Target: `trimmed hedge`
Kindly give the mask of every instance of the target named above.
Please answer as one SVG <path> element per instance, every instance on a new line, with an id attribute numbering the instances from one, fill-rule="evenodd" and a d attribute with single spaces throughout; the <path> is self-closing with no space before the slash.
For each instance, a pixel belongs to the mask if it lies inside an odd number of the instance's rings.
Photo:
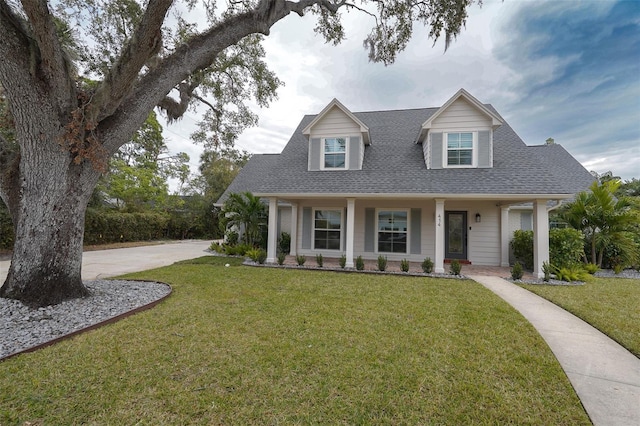
<path id="1" fill-rule="evenodd" d="M 13 246 L 14 240 L 14 236 L 13 225 L 9 213 L 4 204 L 0 199 L 0 249 L 11 249 Z"/>
<path id="2" fill-rule="evenodd" d="M 140 241 L 155 240 L 162 239 L 165 235 L 169 220 L 169 216 L 161 213 L 129 213 L 102 211 L 89 208 L 85 217 L 85 225 L 84 244 L 98 244 L 118 242 Z"/>

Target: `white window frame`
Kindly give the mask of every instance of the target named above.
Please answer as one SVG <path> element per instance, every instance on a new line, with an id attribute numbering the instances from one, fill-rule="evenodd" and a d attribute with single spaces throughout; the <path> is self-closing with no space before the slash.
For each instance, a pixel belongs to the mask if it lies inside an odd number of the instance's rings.
<path id="1" fill-rule="evenodd" d="M 312 237 L 311 235 L 312 249 L 315 251 L 343 252 L 343 245 L 345 225 L 345 215 L 343 207 L 318 207 L 316 208 L 312 208 Z M 315 222 L 315 215 L 317 211 L 336 211 L 340 213 L 340 249 L 335 249 L 315 248 L 315 233 L 316 229 Z M 327 229 L 320 228 L 320 230 L 325 230 Z"/>
<path id="2" fill-rule="evenodd" d="M 325 137 L 321 138 L 321 151 L 320 166 L 320 170 L 348 170 L 349 160 L 349 155 L 350 137 L 346 136 L 334 136 L 332 137 Z M 345 160 L 344 167 L 339 168 L 337 167 L 325 167 L 325 141 L 328 139 L 345 139 Z"/>
<path id="3" fill-rule="evenodd" d="M 374 228 L 375 235 L 375 248 L 375 254 L 396 255 L 410 255 L 410 239 L 411 209 L 407 208 L 375 208 L 375 230 Z M 381 211 L 401 212 L 405 212 L 407 216 L 406 249 L 404 253 L 398 252 L 389 252 L 379 251 L 379 216 Z"/>
<path id="4" fill-rule="evenodd" d="M 478 164 L 478 131 L 458 130 L 453 131 L 447 131 L 443 132 L 442 149 L 443 152 L 442 159 L 443 168 L 477 168 Z M 449 151 L 447 142 L 449 134 L 455 134 L 458 133 L 472 133 L 472 165 L 448 165 L 448 152 Z"/>

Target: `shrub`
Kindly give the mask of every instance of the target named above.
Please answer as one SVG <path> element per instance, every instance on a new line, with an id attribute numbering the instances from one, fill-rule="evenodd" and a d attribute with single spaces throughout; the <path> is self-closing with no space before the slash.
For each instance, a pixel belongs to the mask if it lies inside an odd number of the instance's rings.
<path id="1" fill-rule="evenodd" d="M 316 262 L 318 267 L 323 267 L 323 256 L 320 252 L 319 254 L 316 254 Z"/>
<path id="2" fill-rule="evenodd" d="M 302 266 L 305 264 L 306 260 L 306 256 L 302 255 L 297 255 L 296 257 L 296 261 L 298 265 L 298 266 Z"/>
<path id="3" fill-rule="evenodd" d="M 450 273 L 453 275 L 460 276 L 462 267 L 461 263 L 456 259 L 455 259 L 451 261 L 450 268 Z"/>
<path id="4" fill-rule="evenodd" d="M 286 259 L 287 254 L 283 252 L 281 252 L 277 254 L 277 261 L 278 265 L 283 265 Z"/>
<path id="5" fill-rule="evenodd" d="M 387 267 L 387 260 L 386 256 L 380 255 L 379 255 L 377 260 L 378 270 L 381 271 L 385 271 Z"/>
<path id="6" fill-rule="evenodd" d="M 400 268 L 402 272 L 408 272 L 409 270 L 409 261 L 406 259 L 402 259 L 400 263 Z"/>
<path id="7" fill-rule="evenodd" d="M 613 264 L 613 270 L 616 275 L 620 274 L 624 269 L 624 264 L 622 263 L 617 263 Z"/>
<path id="8" fill-rule="evenodd" d="M 511 275 L 513 280 L 521 280 L 524 274 L 524 272 L 522 266 L 520 262 L 516 261 L 511 270 Z"/>
<path id="9" fill-rule="evenodd" d="M 597 265 L 593 263 L 588 263 L 584 265 L 584 268 L 586 272 L 592 275 L 596 273 L 598 270 L 599 269 Z"/>
<path id="10" fill-rule="evenodd" d="M 573 264 L 575 265 L 558 268 L 556 270 L 556 279 L 569 282 L 576 281 L 584 281 L 588 278 L 588 274 L 582 269 L 581 265 L 577 264 Z"/>
<path id="11" fill-rule="evenodd" d="M 582 232 L 571 228 L 560 228 L 549 230 L 549 255 L 551 264 L 560 267 L 564 267 L 571 266 L 579 262 L 584 253 L 584 237 Z"/>
<path id="12" fill-rule="evenodd" d="M 515 258 L 518 261 L 522 263 L 527 270 L 533 270 L 533 231 L 515 230 L 511 244 Z"/>
<path id="13" fill-rule="evenodd" d="M 362 256 L 359 255 L 356 259 L 355 265 L 357 270 L 360 271 L 364 270 L 365 265 Z"/>
<path id="14" fill-rule="evenodd" d="M 429 258 L 431 257 L 428 257 L 422 262 L 421 266 L 424 273 L 431 273 L 433 270 L 433 265 L 434 267 L 433 261 Z"/>
<path id="15" fill-rule="evenodd" d="M 217 253 L 221 254 L 225 252 L 225 247 L 217 242 L 213 242 L 210 246 L 209 249 Z"/>
<path id="16" fill-rule="evenodd" d="M 236 231 L 232 230 L 228 230 L 225 234 L 225 239 L 224 239 L 227 244 L 234 246 L 238 244 L 239 239 L 239 235 Z"/>
<path id="17" fill-rule="evenodd" d="M 550 263 L 545 261 L 542 266 L 542 270 L 544 274 L 544 278 L 542 279 L 546 282 L 549 282 L 553 268 L 551 264 Z"/>
<path id="18" fill-rule="evenodd" d="M 254 248 L 246 251 L 245 255 L 251 259 L 252 261 L 263 265 L 267 257 L 267 254 L 265 250 L 258 248 Z"/>
<path id="19" fill-rule="evenodd" d="M 291 237 L 289 233 L 285 232 L 281 232 L 280 236 L 278 240 L 278 248 L 279 252 L 284 253 L 289 253 L 290 251 Z"/>
<path id="20" fill-rule="evenodd" d="M 346 266 L 346 256 L 344 253 L 339 259 L 339 263 L 340 267 L 344 269 Z"/>
<path id="21" fill-rule="evenodd" d="M 230 256 L 243 256 L 247 255 L 247 252 L 253 249 L 253 247 L 247 244 L 243 244 L 231 245 L 228 244 L 224 246 L 225 248 L 225 253 Z"/>

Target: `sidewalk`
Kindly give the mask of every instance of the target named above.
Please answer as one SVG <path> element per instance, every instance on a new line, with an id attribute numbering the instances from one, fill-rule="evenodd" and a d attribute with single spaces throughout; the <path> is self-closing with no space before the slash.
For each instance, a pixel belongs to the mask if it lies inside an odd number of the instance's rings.
<path id="1" fill-rule="evenodd" d="M 521 313 L 536 329 L 547 343 L 563 368 L 594 425 L 624 425 L 635 426 L 640 425 L 640 360 L 614 341 L 588 324 L 564 310 L 540 297 L 505 280 L 494 276 L 471 275 L 470 278 L 480 283 L 495 293 Z"/>
<path id="2" fill-rule="evenodd" d="M 210 245 L 212 241 L 196 240 L 184 240 L 174 242 L 164 243 L 156 245 L 84 252 L 82 264 L 82 280 L 93 280 L 170 265 L 174 262 L 203 256 L 209 254 L 205 251 Z M 11 261 L 0 261 L 0 285 L 5 281 Z"/>

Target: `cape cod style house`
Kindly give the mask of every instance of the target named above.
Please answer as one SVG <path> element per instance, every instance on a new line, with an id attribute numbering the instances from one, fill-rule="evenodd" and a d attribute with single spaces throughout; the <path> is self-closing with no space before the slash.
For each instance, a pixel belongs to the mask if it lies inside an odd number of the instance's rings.
<path id="1" fill-rule="evenodd" d="M 587 188 L 594 179 L 560 144 L 527 146 L 491 105 L 481 103 L 462 88 L 441 107 L 353 113 L 335 98 L 318 114 L 305 116 L 280 154 L 254 155 L 218 201 L 223 204 L 229 193 L 249 191 L 269 202 L 267 262 L 275 262 L 277 238 L 282 231 L 291 234 L 291 254 L 313 255 L 320 253 L 326 257 L 346 256 L 346 267 L 353 267 L 356 256 L 374 260 L 381 254 L 392 260 L 406 259 L 419 262 L 429 256 L 434 262 L 434 271 L 443 273 L 446 260 L 457 259 L 479 265 L 509 266 L 509 243 L 515 229 L 529 221 L 534 233 L 534 275 L 543 276 L 542 263 L 548 260 L 548 212 L 558 203 Z M 530 207 L 521 211 L 523 203 Z"/>

